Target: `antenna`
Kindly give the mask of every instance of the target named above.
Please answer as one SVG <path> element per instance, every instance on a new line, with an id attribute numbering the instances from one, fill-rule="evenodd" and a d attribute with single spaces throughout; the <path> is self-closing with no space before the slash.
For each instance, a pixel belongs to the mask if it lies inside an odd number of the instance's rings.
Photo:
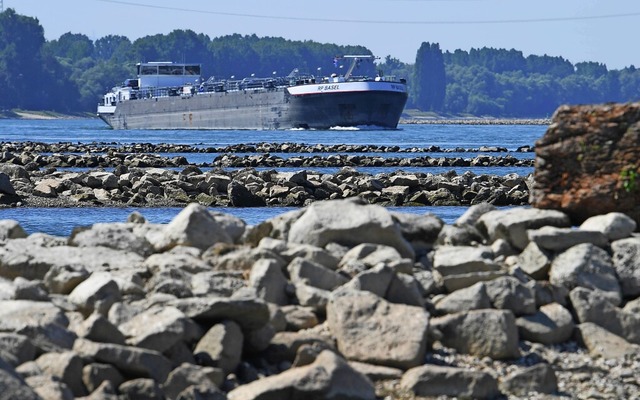
<path id="1" fill-rule="evenodd" d="M 4 11 L 3 2 L 3 0 L 0 0 L 0 13 Z"/>

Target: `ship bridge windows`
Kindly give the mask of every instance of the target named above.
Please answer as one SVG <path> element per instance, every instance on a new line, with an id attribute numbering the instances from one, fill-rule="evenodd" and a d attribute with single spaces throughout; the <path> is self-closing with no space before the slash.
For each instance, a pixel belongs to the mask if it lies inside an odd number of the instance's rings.
<path id="1" fill-rule="evenodd" d="M 181 75 L 198 76 L 201 74 L 201 66 L 198 64 L 158 64 L 151 63 L 147 64 L 138 64 L 138 75 L 162 75 L 183 76 Z"/>
<path id="2" fill-rule="evenodd" d="M 154 65 L 140 65 L 138 66 L 139 72 L 138 70 L 138 75 L 157 75 L 158 73 L 158 66 Z"/>
<path id="3" fill-rule="evenodd" d="M 183 66 L 171 65 L 161 65 L 159 66 L 158 67 L 158 71 L 159 75 L 183 75 Z"/>
<path id="4" fill-rule="evenodd" d="M 199 75 L 201 74 L 201 70 L 200 65 L 186 65 L 185 68 L 185 75 Z"/>

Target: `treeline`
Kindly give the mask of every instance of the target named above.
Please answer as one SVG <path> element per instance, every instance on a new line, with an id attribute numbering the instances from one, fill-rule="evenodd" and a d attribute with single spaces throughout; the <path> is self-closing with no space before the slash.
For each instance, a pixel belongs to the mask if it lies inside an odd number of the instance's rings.
<path id="1" fill-rule="evenodd" d="M 6 9 L 0 16 L 0 110 L 15 108 L 64 112 L 92 112 L 104 93 L 113 86 L 135 75 L 135 63 L 142 61 L 178 61 L 202 63 L 204 77 L 215 76 L 222 78 L 257 76 L 286 75 L 294 69 L 313 74 L 343 73 L 334 63 L 334 56 L 342 54 L 372 54 L 364 46 L 341 46 L 310 41 L 292 41 L 281 38 L 234 35 L 213 38 L 187 30 L 176 30 L 170 33 L 148 36 L 132 41 L 125 36 L 109 35 L 93 41 L 84 34 L 67 33 L 55 40 L 45 41 L 43 28 L 35 18 L 16 14 L 13 9 Z M 604 64 L 585 62 L 574 65 L 561 57 L 533 56 L 524 57 L 520 51 L 485 48 L 466 51 L 442 52 L 437 44 L 424 42 L 417 52 L 415 64 L 406 64 L 388 55 L 375 66 L 363 66 L 356 74 L 374 76 L 377 72 L 407 78 L 411 90 L 408 107 L 445 114 L 508 117 L 533 117 L 548 116 L 562 103 L 634 102 L 640 98 L 640 72 L 631 66 L 622 70 L 608 70 Z"/>
<path id="2" fill-rule="evenodd" d="M 442 52 L 438 44 L 423 43 L 417 53 L 415 65 L 405 65 L 387 56 L 382 67 L 400 73 L 405 73 L 413 77 L 411 94 L 408 107 L 428 111 L 453 114 L 469 114 L 479 116 L 523 117 L 549 117 L 559 105 L 639 101 L 640 97 L 640 71 L 633 66 L 618 70 L 608 70 L 605 64 L 594 62 L 582 62 L 573 64 L 562 57 L 532 55 L 525 57 L 521 51 L 489 48 L 473 49 L 469 51 Z"/>

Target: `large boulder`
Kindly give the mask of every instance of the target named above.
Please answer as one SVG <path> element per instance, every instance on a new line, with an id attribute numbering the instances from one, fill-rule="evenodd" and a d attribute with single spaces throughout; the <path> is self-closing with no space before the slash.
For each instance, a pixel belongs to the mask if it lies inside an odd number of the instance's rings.
<path id="1" fill-rule="evenodd" d="M 157 251 L 165 251 L 179 245 L 195 247 L 204 250 L 216 243 L 220 242 L 227 243 L 233 243 L 232 239 L 227 233 L 224 227 L 218 222 L 214 218 L 204 206 L 195 203 L 191 203 L 186 207 L 168 224 L 164 228 L 161 232 L 150 231 L 146 237 Z"/>
<path id="2" fill-rule="evenodd" d="M 18 221 L 12 220 L 0 220 L 0 242 L 8 239 L 25 238 L 27 237 L 27 235 L 23 228 L 20 225 Z"/>
<path id="3" fill-rule="evenodd" d="M 496 397 L 499 393 L 497 379 L 487 372 L 473 371 L 463 368 L 458 368 L 446 366 L 430 365 L 423 365 L 408 370 L 403 376 L 400 382 L 400 388 L 413 392 L 417 396 L 431 397 L 444 396 L 467 398 L 486 399 Z"/>
<path id="4" fill-rule="evenodd" d="M 549 274 L 549 280 L 552 284 L 562 286 L 570 290 L 576 287 L 584 287 L 589 289 L 596 290 L 603 296 L 616 305 L 621 304 L 621 288 L 610 256 L 606 251 L 591 244 L 584 243 L 570 248 L 556 257 L 552 262 Z"/>
<path id="5" fill-rule="evenodd" d="M 490 241 L 493 242 L 498 239 L 503 239 L 507 241 L 515 247 L 522 250 L 526 247 L 529 242 L 528 234 L 527 230 L 540 228 L 544 226 L 566 227 L 570 226 L 570 221 L 567 215 L 559 211 L 553 210 L 542 210 L 530 208 L 510 208 L 512 209 L 489 211 L 481 216 L 476 224 L 479 230 L 487 235 Z"/>
<path id="6" fill-rule="evenodd" d="M 335 400 L 342 399 L 365 400 L 372 400 L 376 399 L 374 386 L 369 379 L 355 370 L 343 359 L 331 351 L 323 350 L 312 364 L 290 369 L 280 374 L 257 380 L 232 390 L 228 395 L 229 400 L 289 399 L 318 399 Z"/>
<path id="7" fill-rule="evenodd" d="M 542 306 L 536 314 L 521 317 L 516 320 L 520 337 L 521 339 L 544 344 L 555 344 L 565 342 L 571 338 L 575 326 L 570 311 L 557 303 L 551 303 Z"/>
<path id="8" fill-rule="evenodd" d="M 390 303 L 370 292 L 344 289 L 333 292 L 327 308 L 327 319 L 329 327 L 336 340 L 339 350 L 347 359 L 405 369 L 420 365 L 423 361 L 426 350 L 429 315 L 424 308 L 406 305 Z"/>
<path id="9" fill-rule="evenodd" d="M 323 247 L 332 241 L 347 246 L 352 247 L 362 243 L 374 243 L 388 245 L 395 248 L 404 257 L 413 259 L 415 255 L 412 246 L 403 238 L 401 228 L 388 210 L 381 206 L 365 204 L 361 199 L 347 199 L 313 203 L 307 209 L 292 225 L 288 233 L 288 240 L 295 243 L 303 243 Z"/>
<path id="10" fill-rule="evenodd" d="M 519 337 L 515 319 L 513 313 L 508 310 L 475 310 L 453 314 L 431 319 L 432 328 L 440 334 L 440 341 L 445 346 L 454 348 L 459 352 L 482 357 L 486 356 L 495 359 L 506 359 L 517 358 L 520 354 L 518 344 Z"/>
<path id="11" fill-rule="evenodd" d="M 599 292 L 579 287 L 574 289 L 570 293 L 570 299 L 579 323 L 593 323 L 626 340 L 631 343 L 640 344 L 640 315 L 615 307 L 611 302 L 604 298 Z"/>
<path id="12" fill-rule="evenodd" d="M 623 296 L 628 297 L 636 297 L 640 295 L 640 237 L 633 237 L 614 241 L 611 244 L 613 265 L 618 276 Z"/>
<path id="13" fill-rule="evenodd" d="M 604 214 L 614 211 L 622 212 L 633 218 L 636 222 L 640 222 L 640 188 L 638 159 L 640 159 L 640 103 L 594 105 L 562 106 L 555 112 L 551 124 L 542 138 L 536 142 L 536 168 L 534 174 L 534 182 L 531 192 L 531 203 L 534 207 L 561 210 L 569 215 L 575 223 L 579 223 L 592 216 Z"/>

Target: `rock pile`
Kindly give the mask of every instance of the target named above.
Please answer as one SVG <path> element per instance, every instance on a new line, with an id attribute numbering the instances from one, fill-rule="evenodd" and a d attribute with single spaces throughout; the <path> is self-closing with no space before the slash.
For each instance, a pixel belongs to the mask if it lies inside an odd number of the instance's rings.
<path id="1" fill-rule="evenodd" d="M 568 215 L 558 211 L 517 208 L 501 211 L 486 203 L 474 206 L 453 225 L 445 225 L 437 216 L 396 213 L 355 199 L 318 202 L 251 227 L 233 216 L 209 212 L 202 205 L 190 204 L 167 225 L 149 224 L 135 212 L 126 223 L 97 224 L 75 230 L 69 238 L 36 233 L 28 236 L 15 221 L 0 222 L 0 397 L 28 399 L 114 399 L 118 398 L 217 399 L 410 399 L 420 396 L 452 396 L 472 398 L 525 397 L 548 393 L 579 398 L 636 398 L 640 396 L 640 263 L 640 242 L 634 221 L 622 214 L 612 213 L 588 219 L 581 227 L 571 229 Z"/>
<path id="2" fill-rule="evenodd" d="M 458 206 L 487 202 L 497 205 L 523 205 L 528 203 L 530 179 L 516 174 L 498 175 L 477 175 L 469 171 L 459 175 L 454 171 L 443 174 L 397 172 L 371 175 L 346 166 L 333 175 L 304 169 L 294 172 L 279 172 L 273 169 L 259 171 L 254 168 L 235 170 L 216 169 L 205 172 L 191 165 L 179 170 L 156 168 L 139 168 L 119 166 L 112 172 L 101 170 L 78 172 L 47 170 L 30 171 L 23 166 L 12 164 L 0 164 L 0 204 L 43 206 L 70 206 L 125 205 L 136 206 L 183 205 L 190 202 L 197 202 L 204 205 L 248 207 L 263 206 L 303 206 L 318 200 L 349 198 L 359 196 L 370 202 L 385 205 L 445 205 Z"/>

